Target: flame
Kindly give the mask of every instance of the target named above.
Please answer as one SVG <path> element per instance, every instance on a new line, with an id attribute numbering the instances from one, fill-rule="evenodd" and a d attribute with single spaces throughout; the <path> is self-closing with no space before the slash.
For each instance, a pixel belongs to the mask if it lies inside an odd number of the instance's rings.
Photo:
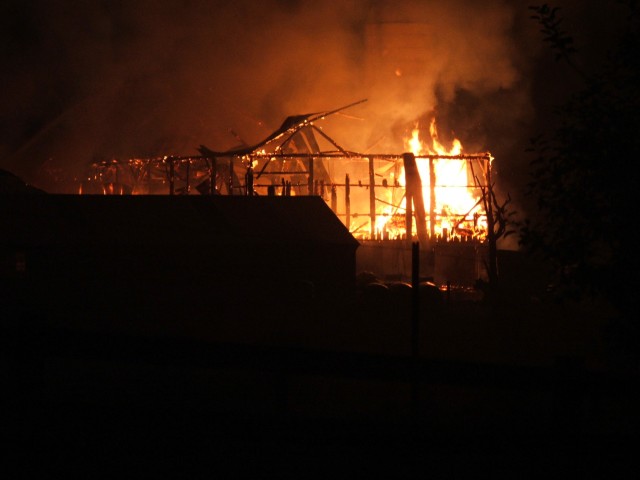
<path id="1" fill-rule="evenodd" d="M 410 136 L 412 137 L 405 142 L 409 150 L 416 156 L 423 155 L 437 155 L 450 156 L 461 155 L 463 148 L 459 139 L 455 138 L 452 142 L 452 146 L 448 149 L 440 142 L 435 118 L 430 121 L 429 131 L 432 144 L 428 145 L 420 139 L 420 127 L 417 122 Z"/>
<path id="2" fill-rule="evenodd" d="M 415 156 L 419 155 L 424 152 L 424 147 L 419 137 L 419 126 L 417 125 L 412 131 L 412 135 L 410 139 L 406 142 L 409 149 Z"/>
<path id="3" fill-rule="evenodd" d="M 381 238 L 397 238 L 404 233 L 404 219 L 399 220 L 397 216 L 402 216 L 402 212 L 404 212 L 405 204 L 404 196 L 397 198 L 399 190 L 391 187 L 397 186 L 404 187 L 405 183 L 404 168 L 400 167 L 397 173 L 393 172 L 389 173 L 390 182 L 382 190 L 378 189 L 376 196 L 382 198 L 386 203 L 382 206 L 380 212 L 376 213 L 375 229 L 376 235 Z"/>
<path id="4" fill-rule="evenodd" d="M 436 182 L 434 187 L 436 203 L 435 208 L 435 221 L 432 229 L 437 236 L 458 236 L 459 232 L 452 232 L 452 229 L 464 224 L 466 233 L 475 236 L 477 228 L 483 226 L 478 224 L 478 218 L 475 214 L 479 204 L 480 192 L 475 192 L 470 185 L 468 166 L 468 162 L 460 159 L 434 158 L 432 161 Z M 452 142 L 450 148 L 445 147 L 439 138 L 435 117 L 430 123 L 429 127 L 430 141 L 426 142 L 420 138 L 420 129 L 418 123 L 412 131 L 410 138 L 406 140 L 406 148 L 412 152 L 416 157 L 430 155 L 455 156 L 462 154 L 463 147 L 459 139 L 455 138 Z M 429 158 L 417 158 L 416 160 L 423 187 L 423 197 L 427 211 L 431 211 L 431 202 L 429 162 Z M 403 200 L 402 208 L 406 208 Z M 432 220 L 427 217 L 427 223 Z"/>
<path id="5" fill-rule="evenodd" d="M 460 155 L 462 151 L 462 146 L 460 141 L 455 137 L 452 143 L 452 147 L 450 149 L 446 149 L 440 142 L 438 137 L 438 133 L 435 118 L 431 121 L 429 129 L 432 141 L 432 149 L 428 152 L 432 154 L 443 155 L 447 155 L 451 156 L 456 155 Z"/>
<path id="6" fill-rule="evenodd" d="M 430 121 L 428 129 L 416 123 L 410 134 L 405 140 L 404 151 L 411 151 L 415 156 L 423 188 L 427 231 L 439 237 L 459 237 L 485 239 L 487 230 L 486 215 L 482 210 L 481 191 L 475 185 L 475 175 L 486 171 L 484 164 L 476 167 L 472 156 L 460 157 L 463 151 L 462 143 L 456 138 L 448 145 L 440 139 L 435 117 Z M 170 180 L 167 161 L 171 160 L 175 173 L 174 191 L 189 194 L 190 185 L 198 185 L 211 174 L 210 166 L 197 163 L 198 159 L 183 159 L 165 156 L 161 158 L 147 160 L 133 159 L 123 165 L 116 160 L 96 164 L 94 178 L 88 178 L 86 186 L 80 185 L 79 194 L 91 193 L 91 184 L 98 184 L 103 194 L 149 193 L 168 189 Z M 369 217 L 363 219 L 362 212 L 369 211 L 370 203 L 364 203 L 362 194 L 351 194 L 349 230 L 358 238 L 367 239 L 373 233 L 377 239 L 389 239 L 406 238 L 406 182 L 403 162 L 398 160 L 398 156 L 392 155 L 390 160 L 386 157 L 363 158 L 375 163 L 375 224 L 372 232 Z M 276 157 L 262 149 L 242 158 L 244 168 L 252 169 L 267 165 Z M 357 182 L 354 187 L 365 187 L 370 192 L 366 175 L 358 162 L 348 162 L 348 169 L 341 170 L 342 175 L 355 169 Z M 307 161 L 282 159 L 280 171 L 282 175 L 300 174 L 294 166 Z M 296 188 L 290 190 L 290 195 L 305 195 L 307 190 L 305 184 L 296 183 Z M 133 185 L 132 191 L 126 191 L 121 181 L 124 175 L 126 185 Z M 225 191 L 230 194 L 228 180 L 221 177 Z M 415 217 L 412 232 L 417 232 Z M 434 176 L 436 181 L 433 187 L 429 184 Z M 266 184 L 257 187 L 267 189 Z M 430 206 L 433 198 L 436 205 Z M 232 174 L 227 169 L 227 177 Z M 365 178 L 364 184 L 359 178 Z M 134 183 L 126 183 L 127 179 Z M 340 208 L 336 206 L 336 214 Z"/>

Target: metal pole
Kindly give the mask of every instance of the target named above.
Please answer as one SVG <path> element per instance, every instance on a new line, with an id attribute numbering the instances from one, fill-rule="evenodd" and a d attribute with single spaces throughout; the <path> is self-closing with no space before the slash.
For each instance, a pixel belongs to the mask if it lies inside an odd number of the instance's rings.
<path id="1" fill-rule="evenodd" d="M 411 386 L 411 401 L 413 414 L 417 416 L 419 412 L 419 333 L 420 307 L 420 246 L 419 242 L 412 242 L 412 289 L 411 322 L 411 352 L 413 375 Z"/>
<path id="2" fill-rule="evenodd" d="M 411 340 L 412 346 L 411 350 L 413 358 L 417 358 L 419 354 L 419 341 L 418 343 L 419 331 L 420 305 L 419 285 L 420 283 L 420 242 L 412 242 L 412 300 L 411 335 Z"/>

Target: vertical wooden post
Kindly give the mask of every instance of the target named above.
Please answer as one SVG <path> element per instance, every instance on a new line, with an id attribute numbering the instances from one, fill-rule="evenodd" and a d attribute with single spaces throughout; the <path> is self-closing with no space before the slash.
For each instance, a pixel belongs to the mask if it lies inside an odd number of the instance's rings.
<path id="1" fill-rule="evenodd" d="M 350 179 L 349 174 L 345 174 L 345 213 L 346 215 L 345 220 L 345 224 L 348 229 L 350 229 L 351 220 L 350 209 Z"/>
<path id="2" fill-rule="evenodd" d="M 190 194 L 190 169 L 191 163 L 190 159 L 187 160 L 186 169 L 186 183 L 184 191 L 184 194 Z"/>
<path id="3" fill-rule="evenodd" d="M 175 169 L 173 157 L 168 159 L 169 163 L 169 191 L 170 195 L 174 195 L 175 189 Z"/>
<path id="4" fill-rule="evenodd" d="M 497 287 L 498 281 L 497 248 L 497 242 L 498 238 L 497 231 L 499 229 L 498 220 L 498 214 L 494 209 L 494 205 L 495 199 L 492 188 L 491 167 L 491 163 L 489 159 L 487 166 L 485 175 L 486 187 L 482 189 L 482 193 L 487 221 L 488 264 L 487 273 L 489 281 L 489 294 L 493 301 Z"/>
<path id="5" fill-rule="evenodd" d="M 426 216 L 422 188 L 422 184 L 416 162 L 415 157 L 412 153 L 403 153 L 403 160 L 405 168 L 406 190 L 408 196 L 412 196 L 415 215 L 418 239 L 424 249 L 428 243 L 428 236 L 426 228 Z"/>
<path id="6" fill-rule="evenodd" d="M 370 233 L 372 240 L 375 236 L 376 214 L 375 191 L 375 180 L 374 163 L 373 158 L 369 158 L 369 185 L 370 217 Z"/>
<path id="7" fill-rule="evenodd" d="M 229 160 L 229 170 L 228 189 L 229 195 L 233 195 L 233 185 L 234 169 L 234 165 L 233 158 L 232 156 Z"/>
<path id="8" fill-rule="evenodd" d="M 315 183 L 314 178 L 314 161 L 313 157 L 309 157 L 308 170 L 309 174 L 308 183 L 308 193 L 309 195 L 313 195 L 317 192 L 314 192 L 314 187 Z"/>
<path id="9" fill-rule="evenodd" d="M 338 213 L 337 208 L 337 189 L 335 185 L 335 184 L 331 186 L 331 207 L 332 211 L 336 214 Z"/>
<path id="10" fill-rule="evenodd" d="M 434 159 L 429 157 L 429 173 L 430 195 L 429 218 L 430 225 L 429 232 L 431 238 L 434 239 L 435 237 L 436 210 L 436 203 L 435 186 L 436 180 Z"/>
<path id="11" fill-rule="evenodd" d="M 253 185 L 253 169 L 250 165 L 247 169 L 245 176 L 245 195 L 248 196 L 253 196 L 254 192 Z"/>
<path id="12" fill-rule="evenodd" d="M 211 158 L 210 179 L 210 194 L 213 195 L 216 193 L 216 188 L 217 166 L 217 159 L 218 158 L 215 157 Z"/>
<path id="13" fill-rule="evenodd" d="M 144 177 L 147 181 L 147 185 L 146 193 L 152 193 L 150 188 L 151 184 L 151 176 L 152 164 L 150 161 L 146 166 L 145 170 Z"/>
<path id="14" fill-rule="evenodd" d="M 413 238 L 412 223 L 413 225 L 413 204 L 412 206 L 413 199 L 409 191 L 406 189 L 405 198 L 406 209 L 405 216 L 405 220 L 406 238 L 408 243 L 412 242 Z"/>

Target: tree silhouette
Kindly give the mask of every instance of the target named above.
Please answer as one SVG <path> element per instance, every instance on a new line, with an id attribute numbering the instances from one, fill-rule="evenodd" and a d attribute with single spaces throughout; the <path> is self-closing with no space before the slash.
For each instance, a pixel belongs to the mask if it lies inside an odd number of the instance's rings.
<path id="1" fill-rule="evenodd" d="M 551 135 L 533 138 L 530 149 L 535 156 L 531 164 L 531 179 L 528 192 L 535 200 L 539 211 L 527 220 L 521 228 L 521 244 L 529 250 L 543 253 L 558 271 L 557 285 L 561 295 L 579 297 L 587 295 L 606 299 L 626 318 L 631 318 L 638 305 L 638 297 L 636 277 L 638 272 L 638 249 L 635 232 L 638 219 L 637 205 L 640 188 L 638 181 L 638 158 L 640 150 L 640 36 L 638 8 L 635 1 L 621 2 L 628 13 L 625 24 L 620 26 L 618 38 L 609 50 L 605 60 L 587 73 L 577 67 L 573 57 L 578 54 L 569 34 L 561 30 L 560 10 L 544 5 L 530 8 L 533 12 L 532 18 L 540 24 L 545 42 L 549 43 L 556 59 L 562 62 L 582 80 L 582 86 L 556 110 L 558 126 Z"/>
<path id="2" fill-rule="evenodd" d="M 485 262 L 485 268 L 487 272 L 488 282 L 485 286 L 480 280 L 476 285 L 484 290 L 485 298 L 491 301 L 497 301 L 500 297 L 501 289 L 498 265 L 498 240 L 509 236 L 517 232 L 513 227 L 517 225 L 513 218 L 517 213 L 510 208 L 511 198 L 508 193 L 506 199 L 498 199 L 495 192 L 493 181 L 489 178 L 489 185 L 480 187 L 482 195 L 483 206 L 487 217 L 487 237 L 488 253 Z M 480 181 L 476 177 L 476 184 L 480 186 Z"/>

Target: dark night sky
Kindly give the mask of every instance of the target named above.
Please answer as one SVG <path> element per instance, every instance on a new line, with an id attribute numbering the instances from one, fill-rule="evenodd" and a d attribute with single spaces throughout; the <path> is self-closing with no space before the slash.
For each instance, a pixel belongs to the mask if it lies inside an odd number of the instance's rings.
<path id="1" fill-rule="evenodd" d="M 333 109 L 364 98 L 369 101 L 327 121 L 322 125 L 342 146 L 356 151 L 401 152 L 403 135 L 418 120 L 436 111 L 441 135 L 460 138 L 467 152 L 492 151 L 503 189 L 520 190 L 529 160 L 524 152 L 527 141 L 545 125 L 553 104 L 563 99 L 572 84 L 572 72 L 553 62 L 527 7 L 534 2 L 518 0 L 386 1 L 237 0 L 232 2 L 197 0 L 143 1 L 4 0 L 0 7 L 1 63 L 0 166 L 50 191 L 66 189 L 64 184 L 51 184 L 53 177 L 73 176 L 96 159 L 195 154 L 200 143 L 219 150 L 238 145 L 230 128 L 249 144 L 261 139 L 277 128 L 287 115 Z M 576 0 L 558 2 L 566 19 L 565 28 L 575 37 L 582 63 L 602 55 L 604 41 L 612 37 L 620 9 L 615 2 L 592 2 L 595 7 Z"/>

